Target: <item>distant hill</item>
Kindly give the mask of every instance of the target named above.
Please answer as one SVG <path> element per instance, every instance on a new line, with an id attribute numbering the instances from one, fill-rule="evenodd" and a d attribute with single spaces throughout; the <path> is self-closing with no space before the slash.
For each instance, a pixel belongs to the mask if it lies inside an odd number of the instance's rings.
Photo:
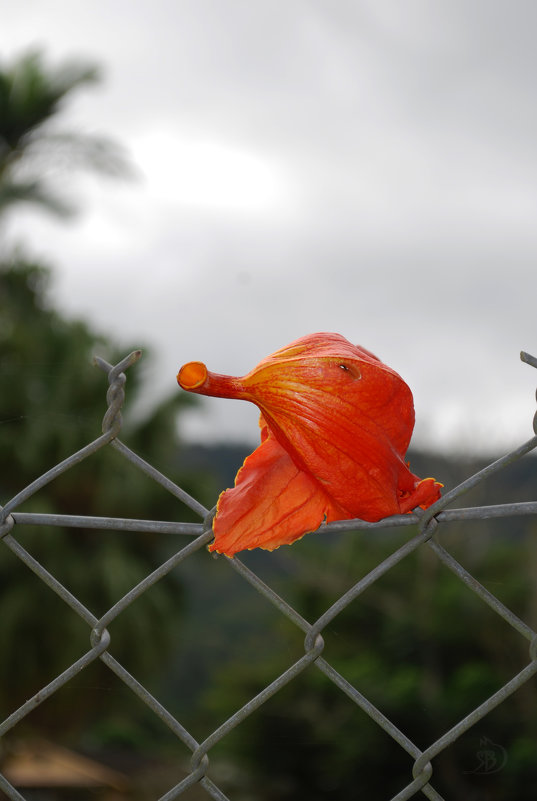
<path id="1" fill-rule="evenodd" d="M 537 499 L 537 457 L 532 453 L 503 469 L 466 494 L 456 506 L 483 505 L 518 502 Z M 180 469 L 198 472 L 208 476 L 214 484 L 215 502 L 221 491 L 234 485 L 236 474 L 247 455 L 252 452 L 252 448 L 245 444 L 218 444 L 213 446 L 204 444 L 184 444 L 178 457 Z M 412 471 L 421 477 L 432 476 L 444 484 L 447 491 L 492 462 L 502 454 L 488 459 L 465 456 L 445 456 L 427 452 L 410 450 L 408 457 Z"/>

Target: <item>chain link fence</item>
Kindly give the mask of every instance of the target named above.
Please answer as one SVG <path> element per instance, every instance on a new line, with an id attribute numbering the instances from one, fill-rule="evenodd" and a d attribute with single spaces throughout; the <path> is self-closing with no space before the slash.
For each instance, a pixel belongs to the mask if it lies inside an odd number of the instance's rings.
<path id="1" fill-rule="evenodd" d="M 209 754 L 212 748 L 281 689 L 306 670 L 318 670 L 395 741 L 414 761 L 412 773 L 392 801 L 424 796 L 432 801 L 443 801 L 434 786 L 433 761 L 436 757 L 523 685 L 532 680 L 537 672 L 537 633 L 472 576 L 439 542 L 438 535 L 444 522 L 483 520 L 524 515 L 537 515 L 537 501 L 462 508 L 449 508 L 469 490 L 537 447 L 537 413 L 534 419 L 535 436 L 444 494 L 440 500 L 427 510 L 393 517 L 378 523 L 368 523 L 357 520 L 335 522 L 323 527 L 325 532 L 355 531 L 362 529 L 415 526 L 416 534 L 398 548 L 340 597 L 315 621 L 309 622 L 238 558 L 220 558 L 222 569 L 235 571 L 304 634 L 304 654 L 200 742 L 108 651 L 111 639 L 107 628 L 128 607 L 153 585 L 211 542 L 213 510 L 209 510 L 118 439 L 122 425 L 121 411 L 124 401 L 125 371 L 140 358 L 140 351 L 135 351 L 113 366 L 98 357 L 94 361 L 108 376 L 107 408 L 100 436 L 25 487 L 0 510 L 0 538 L 3 544 L 88 625 L 90 646 L 86 653 L 0 723 L 0 738 L 11 732 L 22 720 L 96 660 L 101 660 L 165 725 L 191 751 L 190 772 L 181 782 L 170 788 L 158 801 L 169 801 L 179 798 L 195 785 L 204 789 L 206 797 L 225 801 L 229 798 L 211 777 Z M 423 751 L 391 720 L 330 664 L 329 655 L 324 655 L 323 630 L 370 586 L 421 546 L 430 548 L 447 568 L 528 643 L 528 661 L 519 672 Z M 21 545 L 16 536 L 17 527 L 26 525 L 178 534 L 191 536 L 191 540 L 128 592 L 99 619 L 53 575 Z M 40 489 L 105 446 L 113 448 L 151 480 L 156 482 L 199 516 L 202 522 L 194 523 L 18 512 L 19 507 Z M 12 801 L 25 801 L 24 797 L 0 772 L 0 789 Z M 537 359 L 522 352 L 521 359 L 536 368 Z"/>

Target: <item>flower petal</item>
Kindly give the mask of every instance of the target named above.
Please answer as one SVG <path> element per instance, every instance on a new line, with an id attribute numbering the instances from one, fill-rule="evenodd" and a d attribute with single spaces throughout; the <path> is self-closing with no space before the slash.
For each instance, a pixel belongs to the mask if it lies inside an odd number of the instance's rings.
<path id="1" fill-rule="evenodd" d="M 338 504 L 346 510 L 346 516 L 374 520 L 399 512 L 399 492 L 412 476 L 403 459 L 412 432 L 414 417 L 412 394 L 400 376 L 366 351 L 333 334 L 320 334 L 302 338 L 264 360 L 241 381 L 242 393 L 258 405 L 274 435 L 299 466 L 314 477 Z"/>
<path id="2" fill-rule="evenodd" d="M 262 443 L 245 461 L 238 473 L 234 488 L 227 490 L 220 495 L 213 527 L 215 539 L 208 549 L 231 557 L 238 551 L 259 547 L 269 550 L 294 542 L 306 533 L 317 529 L 325 519 L 333 520 L 341 518 L 343 512 L 308 474 L 300 470 L 266 427 L 262 434 Z"/>
<path id="3" fill-rule="evenodd" d="M 262 360 L 250 373 L 241 378 L 210 373 L 202 362 L 190 362 L 182 367 L 177 378 L 183 389 L 207 395 L 242 399 L 256 403 L 262 414 L 262 444 L 246 460 L 237 477 L 235 487 L 220 495 L 214 524 L 215 542 L 210 548 L 230 555 L 245 548 L 260 547 L 271 549 L 294 541 L 326 520 L 358 518 L 373 522 L 394 514 L 409 512 L 418 505 L 425 509 L 439 498 L 441 485 L 433 479 L 421 480 L 411 472 L 404 460 L 414 425 L 413 395 L 401 377 L 370 352 L 349 342 L 339 334 L 319 333 L 303 337 Z"/>
<path id="4" fill-rule="evenodd" d="M 441 494 L 443 484 L 430 477 L 420 480 L 414 475 L 415 483 L 414 489 L 410 492 L 402 492 L 400 499 L 400 512 L 405 513 L 410 512 L 418 506 L 423 509 L 426 509 L 439 499 Z"/>

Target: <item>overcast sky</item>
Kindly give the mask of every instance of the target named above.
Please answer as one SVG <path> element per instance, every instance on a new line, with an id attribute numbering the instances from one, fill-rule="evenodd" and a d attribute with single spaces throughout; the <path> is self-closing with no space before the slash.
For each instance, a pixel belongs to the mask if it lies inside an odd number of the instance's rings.
<path id="1" fill-rule="evenodd" d="M 147 379 L 160 395 L 177 391 L 175 377 L 180 364 L 197 358 L 216 371 L 243 375 L 267 354 L 307 332 L 333 330 L 371 350 L 402 375 L 413 389 L 417 416 L 415 442 L 444 448 L 453 443 L 469 448 L 508 447 L 530 437 L 537 372 L 518 361 L 521 348 L 537 355 L 537 4 L 529 0 L 149 0 L 49 0 L 21 0 L 4 5 L 0 30 L 0 56 L 5 60 L 39 44 L 53 64 L 73 55 L 101 64 L 106 78 L 98 88 L 85 90 L 65 109 L 64 127 L 112 135 L 127 148 L 142 177 L 135 184 L 70 178 L 65 187 L 85 211 L 69 226 L 29 212 L 12 218 L 8 234 L 23 239 L 53 264 L 55 301 L 69 314 L 82 315 L 126 344 L 151 345 L 145 364 Z M 240 402 L 211 399 L 184 424 L 190 438 L 251 440 L 256 436 L 256 412 Z"/>

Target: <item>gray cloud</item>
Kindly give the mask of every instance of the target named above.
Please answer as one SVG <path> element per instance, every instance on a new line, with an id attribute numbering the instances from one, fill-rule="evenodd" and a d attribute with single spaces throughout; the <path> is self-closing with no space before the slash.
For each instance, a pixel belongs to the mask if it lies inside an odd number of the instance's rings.
<path id="1" fill-rule="evenodd" d="M 175 391 L 175 374 L 180 362 L 202 357 L 215 371 L 246 372 L 264 355 L 303 333 L 333 329 L 375 351 L 409 381 L 417 400 L 417 440 L 444 445 L 456 435 L 470 447 L 491 438 L 498 448 L 531 433 L 534 375 L 517 361 L 520 348 L 537 351 L 534 304 L 536 283 L 537 113 L 535 94 L 537 6 L 530 2 L 447 1 L 406 3 L 347 0 L 285 3 L 203 0 L 72 4 L 59 0 L 52 9 L 30 1 L 12 5 L 4 12 L 0 43 L 7 53 L 32 43 L 29 30 L 37 31 L 51 58 L 81 52 L 102 61 L 109 77 L 101 92 L 81 96 L 67 113 L 73 124 L 113 133 L 142 158 L 146 179 L 136 187 L 98 188 L 83 182 L 74 186 L 88 199 L 89 213 L 68 229 L 21 214 L 10 230 L 26 235 L 57 263 L 57 297 L 66 310 L 83 313 L 124 339 L 153 343 L 152 373 L 158 393 Z M 216 203 L 196 204 L 184 182 L 193 142 L 222 143 L 222 160 L 244 151 L 275 173 L 276 198 L 255 210 L 255 185 L 240 206 L 226 210 Z M 209 411 L 189 429 L 209 437 L 255 437 L 255 412 L 243 414 L 241 405 L 207 400 Z M 170 142 L 168 162 L 157 171 L 159 141 Z M 154 154 L 141 146 L 154 141 Z"/>

